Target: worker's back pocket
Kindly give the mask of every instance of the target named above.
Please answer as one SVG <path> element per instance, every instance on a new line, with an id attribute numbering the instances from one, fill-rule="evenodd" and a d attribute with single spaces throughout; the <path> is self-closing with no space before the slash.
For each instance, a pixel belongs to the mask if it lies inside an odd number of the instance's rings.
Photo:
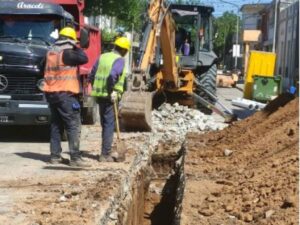
<path id="1" fill-rule="evenodd" d="M 79 102 L 75 97 L 69 97 L 65 99 L 61 104 L 62 110 L 67 114 L 73 114 L 80 113 L 81 107 L 80 103 Z"/>

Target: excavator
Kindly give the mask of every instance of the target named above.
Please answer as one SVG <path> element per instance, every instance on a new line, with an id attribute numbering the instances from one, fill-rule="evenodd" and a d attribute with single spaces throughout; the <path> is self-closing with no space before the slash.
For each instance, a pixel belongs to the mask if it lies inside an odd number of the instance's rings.
<path id="1" fill-rule="evenodd" d="M 196 107 L 210 112 L 214 111 L 224 117 L 227 122 L 231 121 L 234 117 L 231 111 L 221 104 L 222 110 L 216 107 L 216 103 L 220 103 L 215 95 L 216 91 L 216 65 L 217 57 L 213 51 L 212 40 L 212 19 L 213 7 L 198 5 L 174 4 L 169 4 L 164 0 L 153 0 L 149 3 L 148 10 L 148 22 L 144 30 L 137 65 L 127 79 L 127 89 L 121 100 L 120 117 L 121 126 L 125 130 L 151 131 L 151 115 L 152 107 L 160 102 L 167 101 L 171 103 L 175 102 L 192 107 Z"/>

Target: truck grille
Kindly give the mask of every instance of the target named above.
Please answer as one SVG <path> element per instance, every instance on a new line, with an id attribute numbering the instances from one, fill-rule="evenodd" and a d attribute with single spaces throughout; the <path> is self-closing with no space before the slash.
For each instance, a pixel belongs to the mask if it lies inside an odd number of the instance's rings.
<path id="1" fill-rule="evenodd" d="M 37 84 L 37 80 L 36 77 L 17 77 L 7 76 L 8 84 L 7 88 L 1 91 L 0 89 L 0 94 L 32 94 L 39 93 L 39 91 L 36 85 Z"/>
<path id="2" fill-rule="evenodd" d="M 8 55 L 4 57 L 3 63 L 9 65 L 30 65 L 32 64 L 32 60 L 29 58 L 25 58 L 23 57 L 13 56 Z"/>

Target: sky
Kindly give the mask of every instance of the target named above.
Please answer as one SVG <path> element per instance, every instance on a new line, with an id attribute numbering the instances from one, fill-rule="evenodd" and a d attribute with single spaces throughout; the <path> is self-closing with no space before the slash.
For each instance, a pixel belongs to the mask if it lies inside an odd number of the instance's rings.
<path id="1" fill-rule="evenodd" d="M 216 17 L 220 16 L 226 11 L 232 11 L 236 12 L 238 7 L 234 6 L 235 5 L 238 5 L 240 9 L 240 7 L 245 4 L 251 4 L 264 3 L 268 3 L 272 1 L 273 0 L 226 0 L 224 1 L 232 3 L 232 4 L 225 3 L 220 0 L 200 0 L 200 2 L 206 5 L 210 5 L 214 6 L 215 10 L 214 14 Z"/>

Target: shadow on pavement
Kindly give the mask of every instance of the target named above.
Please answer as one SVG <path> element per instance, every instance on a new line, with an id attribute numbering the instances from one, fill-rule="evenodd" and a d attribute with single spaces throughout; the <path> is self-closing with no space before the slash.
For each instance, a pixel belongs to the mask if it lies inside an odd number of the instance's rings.
<path id="1" fill-rule="evenodd" d="M 38 153 L 30 152 L 18 152 L 20 153 L 15 153 L 15 155 L 17 155 L 21 157 L 30 159 L 37 160 L 48 163 L 50 159 L 50 156 L 48 155 Z"/>
<path id="2" fill-rule="evenodd" d="M 99 156 L 100 155 L 97 155 L 89 153 L 89 151 L 84 151 L 80 150 L 80 155 L 82 158 L 86 158 L 94 160 L 98 160 Z M 70 155 L 70 152 L 69 151 L 65 151 L 64 154 Z"/>
<path id="3" fill-rule="evenodd" d="M 95 160 L 99 160 L 98 159 L 99 156 L 97 155 L 91 154 L 87 151 L 81 151 L 81 155 L 83 158 L 87 158 Z"/>
<path id="4" fill-rule="evenodd" d="M 0 142 L 49 142 L 50 138 L 50 130 L 48 126 L 0 126 Z"/>
<path id="5" fill-rule="evenodd" d="M 46 166 L 44 167 L 43 168 L 43 169 L 52 170 L 58 170 L 73 171 L 77 171 L 86 170 L 88 169 L 75 167 L 65 166 Z"/>

